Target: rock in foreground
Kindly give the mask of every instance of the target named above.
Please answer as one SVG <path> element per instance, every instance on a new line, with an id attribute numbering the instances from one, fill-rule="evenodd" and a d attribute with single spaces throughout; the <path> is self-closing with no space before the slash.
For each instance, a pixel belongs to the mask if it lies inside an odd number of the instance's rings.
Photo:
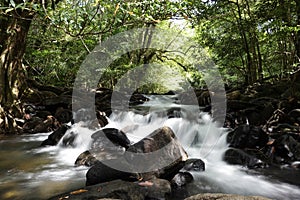
<path id="1" fill-rule="evenodd" d="M 200 194 L 189 197 L 184 200 L 269 200 L 271 199 L 267 198 L 259 196 L 243 196 L 234 194 L 230 194 L 212 193 L 207 193 L 203 194 Z"/>
<path id="2" fill-rule="evenodd" d="M 136 183 L 119 180 L 112 181 L 83 188 L 56 196 L 49 199 L 50 200 L 66 199 L 73 200 L 81 200 L 83 199 L 96 200 L 104 198 L 120 199 L 125 200 L 130 200 L 159 199 L 165 199 L 171 191 L 171 187 L 169 182 L 165 180 L 161 179 L 153 179 L 148 181 Z"/>

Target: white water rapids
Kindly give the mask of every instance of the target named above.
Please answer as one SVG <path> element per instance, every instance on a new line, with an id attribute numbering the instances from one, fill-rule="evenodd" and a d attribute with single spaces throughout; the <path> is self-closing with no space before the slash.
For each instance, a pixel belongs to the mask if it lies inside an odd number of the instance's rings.
<path id="1" fill-rule="evenodd" d="M 204 172 L 193 173 L 195 180 L 192 185 L 196 192 L 213 192 L 230 193 L 246 195 L 259 195 L 275 199 L 300 199 L 300 192 L 299 187 L 268 178 L 258 173 L 248 173 L 248 170 L 239 166 L 228 165 L 222 160 L 223 154 L 229 146 L 226 143 L 226 130 L 218 127 L 208 114 L 202 113 L 197 114 L 197 120 L 189 120 L 190 115 L 195 114 L 193 109 L 188 106 L 183 106 L 173 103 L 174 99 L 167 97 L 151 97 L 151 101 L 144 104 L 141 108 L 148 111 L 147 115 L 136 114 L 132 111 L 115 113 L 110 116 L 109 123 L 106 127 L 112 127 L 124 130 L 131 141 L 135 142 L 146 136 L 155 130 L 163 126 L 169 126 L 174 132 L 188 153 L 190 158 L 200 158 L 206 163 L 206 168 Z M 44 133 L 33 135 L 27 135 L 1 140 L 0 141 L 1 150 L 0 167 L 0 199 L 45 199 L 57 194 L 81 187 L 85 186 L 85 174 L 88 168 L 84 167 L 74 167 L 74 163 L 79 154 L 88 149 L 91 140 L 90 136 L 95 131 L 84 128 L 79 124 L 74 124 L 66 134 L 73 132 L 78 135 L 75 141 L 75 147 L 63 147 L 62 143 L 53 147 L 37 148 L 42 141 L 46 139 L 49 134 Z M 169 108 L 174 108 L 184 110 L 185 118 L 167 118 L 166 113 Z"/>

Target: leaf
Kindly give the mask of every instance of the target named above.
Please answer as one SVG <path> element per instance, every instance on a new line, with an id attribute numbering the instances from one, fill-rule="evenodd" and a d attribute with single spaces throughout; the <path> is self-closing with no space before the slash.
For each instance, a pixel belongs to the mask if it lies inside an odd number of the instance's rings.
<path id="1" fill-rule="evenodd" d="M 114 12 L 114 16 L 115 16 L 120 7 L 120 4 L 118 3 Z"/>
<path id="2" fill-rule="evenodd" d="M 16 8 L 10 8 L 6 10 L 5 11 L 6 14 L 14 10 Z"/>
<path id="3" fill-rule="evenodd" d="M 14 1 L 15 0 L 10 0 L 10 5 L 11 3 L 12 7 L 15 7 L 16 5 Z"/>
<path id="4" fill-rule="evenodd" d="M 70 194 L 75 195 L 87 192 L 89 190 L 84 189 L 80 189 L 75 191 L 70 192 Z"/>

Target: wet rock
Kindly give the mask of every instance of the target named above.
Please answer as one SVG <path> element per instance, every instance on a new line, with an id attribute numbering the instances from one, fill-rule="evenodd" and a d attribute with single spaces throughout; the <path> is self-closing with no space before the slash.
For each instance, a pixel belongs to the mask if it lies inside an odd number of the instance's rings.
<path id="1" fill-rule="evenodd" d="M 75 143 L 74 144 L 76 137 L 77 139 L 78 134 L 72 131 L 68 132 L 70 133 L 64 135 L 62 140 L 62 144 L 65 146 L 70 146 L 74 147 L 76 146 Z"/>
<path id="2" fill-rule="evenodd" d="M 249 154 L 242 150 L 238 149 L 229 149 L 225 152 L 224 157 L 224 159 L 227 163 L 236 165 L 240 165 L 245 166 L 252 169 L 255 168 L 264 168 L 266 165 L 266 163 L 252 155 Z"/>
<path id="3" fill-rule="evenodd" d="M 200 159 L 188 159 L 185 163 L 183 168 L 182 169 L 182 170 L 191 171 L 205 171 L 205 163 Z"/>
<path id="4" fill-rule="evenodd" d="M 77 190 L 72 191 L 50 198 L 50 200 L 64 199 L 77 200 L 87 199 L 92 200 L 105 199 L 109 198 L 110 199 L 136 200 L 164 199 L 168 196 L 171 191 L 170 183 L 168 181 L 160 179 L 153 179 L 146 182 L 139 182 L 134 183 L 121 180 L 117 180 L 113 181 L 85 187 Z"/>
<path id="5" fill-rule="evenodd" d="M 91 136 L 93 140 L 92 145 L 92 149 L 105 149 L 107 150 L 112 149 L 117 149 L 121 147 L 123 147 L 126 149 L 128 148 L 130 144 L 130 140 L 129 140 L 124 132 L 114 128 L 106 128 L 101 130 L 100 130 L 92 134 L 92 136 Z"/>
<path id="6" fill-rule="evenodd" d="M 190 172 L 195 171 L 204 171 L 205 169 L 205 163 L 200 159 L 188 159 L 185 161 L 176 162 L 172 165 L 170 165 L 166 167 L 159 171 L 159 175 L 158 173 L 159 178 L 167 179 L 167 180 L 171 181 L 177 173 L 178 174 L 181 170 L 181 172 L 185 172 L 190 171 Z"/>
<path id="7" fill-rule="evenodd" d="M 293 161 L 299 161 L 300 159 L 300 144 L 292 135 L 286 134 L 285 134 L 276 139 L 272 145 L 273 145 L 274 150 L 274 161 L 278 163 L 289 163 Z"/>
<path id="8" fill-rule="evenodd" d="M 86 152 L 81 153 L 77 158 L 75 162 L 75 166 L 80 166 L 82 165 L 90 167 L 94 165 L 98 162 L 100 162 L 88 151 L 84 151 Z"/>
<path id="9" fill-rule="evenodd" d="M 205 193 L 203 194 L 198 194 L 187 198 L 184 200 L 271 200 L 271 199 L 259 196 L 245 196 L 233 194 L 229 194 L 213 193 Z"/>
<path id="10" fill-rule="evenodd" d="M 102 127 L 103 127 L 107 125 L 108 124 L 108 120 L 107 120 L 105 112 L 97 112 L 96 114 L 98 122 L 101 128 Z"/>
<path id="11" fill-rule="evenodd" d="M 129 103 L 130 106 L 138 105 L 143 103 L 149 100 L 148 98 L 143 95 L 138 93 L 134 93 L 130 98 Z"/>
<path id="12" fill-rule="evenodd" d="M 161 174 L 162 173 L 172 166 L 173 166 L 187 160 L 188 155 L 187 154 L 177 139 L 174 133 L 170 128 L 166 126 L 156 130 L 149 135 L 138 142 L 134 144 L 129 146 L 125 153 L 125 157 L 128 161 L 130 163 L 136 168 L 136 171 L 142 172 L 153 171 L 153 169 L 161 170 Z"/>
<path id="13" fill-rule="evenodd" d="M 31 118 L 25 122 L 25 124 L 23 126 L 23 132 L 28 133 L 34 133 L 34 128 L 40 124 L 44 122 L 43 121 L 41 118 L 37 117 L 33 117 Z"/>
<path id="14" fill-rule="evenodd" d="M 115 180 L 120 179 L 128 181 L 135 181 L 138 179 L 138 175 L 136 173 L 132 173 L 115 169 L 114 166 L 124 166 L 124 168 L 129 165 L 127 162 L 121 159 L 113 159 L 111 160 L 106 160 L 106 162 L 105 163 L 101 162 L 96 162 L 88 171 L 86 175 L 86 185 L 88 186 Z"/>
<path id="15" fill-rule="evenodd" d="M 27 120 L 23 126 L 23 131 L 24 133 L 28 133 L 32 134 L 46 132 L 50 132 L 57 128 L 57 122 L 55 118 L 51 116 L 48 116 L 46 120 L 42 120 L 41 118 L 37 117 L 32 117 L 31 119 Z"/>
<path id="16" fill-rule="evenodd" d="M 48 145 L 53 146 L 57 144 L 64 135 L 69 128 L 67 125 L 63 125 L 60 127 L 52 133 L 50 134 L 46 140 L 42 142 L 41 146 L 46 146 Z"/>
<path id="17" fill-rule="evenodd" d="M 187 184 L 192 182 L 193 181 L 193 177 L 191 173 L 187 172 L 180 172 L 176 174 L 171 181 L 171 186 L 175 188 L 185 186 Z"/>
<path id="18" fill-rule="evenodd" d="M 146 190 L 145 199 L 153 200 L 157 199 L 166 199 L 166 198 L 171 192 L 171 185 L 169 181 L 162 179 L 154 178 L 147 181 L 148 182 L 151 184 L 146 184 L 143 189 Z M 142 185 L 140 181 L 139 185 Z"/>
<path id="19" fill-rule="evenodd" d="M 295 109 L 291 111 L 288 113 L 288 116 L 292 119 L 290 120 L 294 123 L 300 123 L 300 109 Z"/>
<path id="20" fill-rule="evenodd" d="M 50 116 L 52 116 L 51 112 L 44 110 L 39 110 L 41 111 L 36 111 L 35 117 L 36 116 L 42 119 L 46 119 Z"/>
<path id="21" fill-rule="evenodd" d="M 55 118 L 61 123 L 66 123 L 70 122 L 73 119 L 72 112 L 71 110 L 62 108 L 63 107 L 61 107 L 57 109 L 55 113 Z"/>
<path id="22" fill-rule="evenodd" d="M 233 131 L 228 134 L 227 140 L 231 147 L 240 148 L 240 149 L 249 148 L 256 149 L 264 147 L 267 143 L 269 139 L 268 135 L 262 130 L 262 128 L 256 126 L 246 125 L 240 125 Z"/>

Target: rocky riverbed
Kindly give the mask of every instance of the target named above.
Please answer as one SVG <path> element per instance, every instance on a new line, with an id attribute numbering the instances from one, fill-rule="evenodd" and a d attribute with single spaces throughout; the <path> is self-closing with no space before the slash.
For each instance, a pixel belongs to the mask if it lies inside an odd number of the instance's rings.
<path id="1" fill-rule="evenodd" d="M 205 170 L 206 160 L 190 158 L 185 149 L 187 144 L 182 145 L 170 127 L 159 125 L 145 136 L 133 141 L 126 136 L 138 128 L 133 125 L 119 128 L 109 128 L 113 122 L 109 117 L 113 112 L 110 104 L 113 91 L 105 88 L 100 88 L 91 92 L 95 99 L 96 111 L 81 108 L 81 103 L 91 99 L 73 99 L 71 91 L 55 88 L 41 87 L 24 99 L 27 103 L 23 105 L 25 113 L 24 118 L 17 121 L 24 134 L 49 133 L 48 138 L 40 143 L 41 148 L 59 145 L 68 148 L 76 148 L 79 136 L 74 129 L 74 125 L 89 129 L 92 133 L 89 137 L 90 145 L 73 161 L 76 167 L 83 165 L 89 168 L 86 175 L 86 186 L 52 198 L 54 199 L 107 198 L 136 199 L 148 198 L 150 199 L 173 198 L 177 190 L 183 188 L 195 179 L 194 175 L 191 171 L 201 172 Z M 288 180 L 283 174 L 297 174 L 300 164 L 300 118 L 299 85 L 297 81 L 282 82 L 275 84 L 256 84 L 247 88 L 227 90 L 227 108 L 225 121 L 222 126 L 226 129 L 226 140 L 229 147 L 222 155 L 222 160 L 231 165 L 241 166 L 251 171 L 253 169 L 264 174 L 273 176 L 292 184 L 299 185 L 297 181 Z M 211 105 L 211 95 L 218 95 L 218 92 L 203 90 L 193 90 L 196 95 L 200 110 L 211 114 L 213 123 L 220 121 L 218 114 L 218 108 Z M 182 115 L 181 108 L 177 106 L 164 108 L 162 113 L 156 110 L 158 116 L 164 112 L 166 119 L 180 119 Z M 171 147 L 155 158 L 155 162 L 148 163 L 144 156 L 131 156 L 135 153 L 146 154 L 154 152 L 170 142 Z M 188 103 L 187 99 L 190 92 L 170 92 L 166 95 L 178 105 L 182 102 Z M 128 104 L 133 107 L 149 101 L 149 97 L 136 93 L 130 96 Z M 200 199 L 213 199 L 215 195 L 204 194 L 193 197 Z M 128 94 L 115 93 L 119 100 L 128 99 Z M 135 111 L 145 116 L 149 112 L 149 108 L 144 110 L 136 109 Z M 193 145 L 198 143 L 202 139 L 195 135 L 191 140 Z M 229 198 L 227 195 L 220 196 L 224 199 Z M 241 198 L 235 195 L 230 198 Z M 277 175 L 272 174 L 277 170 Z"/>

